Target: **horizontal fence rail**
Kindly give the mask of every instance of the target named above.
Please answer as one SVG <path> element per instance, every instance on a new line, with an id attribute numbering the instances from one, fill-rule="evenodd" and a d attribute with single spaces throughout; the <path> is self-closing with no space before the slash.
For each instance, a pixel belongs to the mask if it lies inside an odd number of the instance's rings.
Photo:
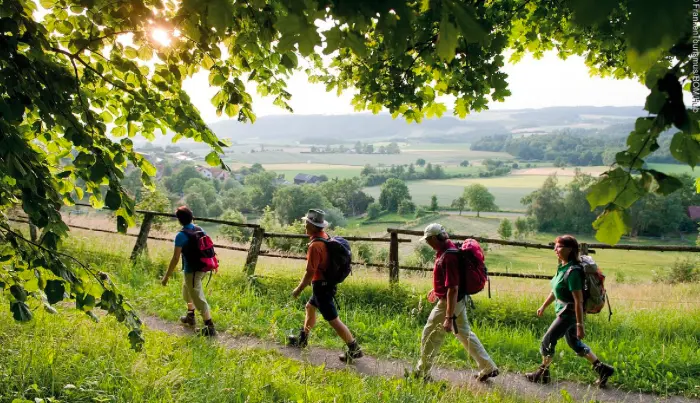
<path id="1" fill-rule="evenodd" d="M 640 251 L 679 252 L 700 252 L 700 247 L 696 246 L 670 245 L 631 245 L 621 244 L 613 245 L 594 243 L 586 243 L 588 248 L 597 249 Z M 485 243 L 539 249 L 545 249 L 552 250 L 555 243 L 544 244 L 516 241 L 510 241 L 499 239 L 481 237 L 472 235 L 450 234 L 451 239 L 466 239 L 470 238 Z M 406 235 L 423 236 L 423 231 L 388 228 L 386 232 Z"/>
<path id="2" fill-rule="evenodd" d="M 261 249 L 265 239 L 280 238 L 303 240 L 308 240 L 308 236 L 304 234 L 291 234 L 267 232 L 258 224 L 250 224 L 210 218 L 196 217 L 197 221 L 248 228 L 253 229 L 249 247 L 215 244 L 215 248 L 244 252 L 248 253 L 245 265 L 245 272 L 249 275 L 255 274 L 258 256 L 299 260 L 306 260 L 305 255 Z M 397 237 L 400 235 L 423 236 L 423 231 L 388 228 L 387 233 L 388 237 L 371 237 L 349 236 L 343 238 L 351 242 L 372 242 L 389 244 L 389 260 L 385 263 L 353 262 L 354 265 L 379 268 L 388 268 L 390 282 L 396 284 L 399 280 L 399 271 L 433 272 L 431 267 L 400 266 L 399 261 L 399 243 L 412 243 L 411 239 Z M 140 254 L 147 250 L 146 244 L 147 240 L 172 242 L 174 239 L 149 235 L 154 217 L 163 217 L 176 218 L 175 214 L 157 212 L 145 210 L 134 210 L 138 214 L 142 214 L 144 217 L 138 234 L 123 234 L 128 236 L 137 238 L 131 256 L 132 261 L 136 260 Z M 621 245 L 591 244 L 581 243 L 582 252 L 594 253 L 593 248 L 600 249 L 638 251 L 682 252 L 700 252 L 700 247 L 689 246 L 641 245 Z M 552 250 L 554 245 L 519 241 L 512 241 L 469 235 L 451 234 L 452 239 L 464 239 L 471 238 L 483 243 L 527 248 Z M 489 272 L 490 277 L 504 277 L 545 280 L 551 279 L 551 275 L 521 273 L 499 272 Z M 113 234 L 120 234 L 116 231 L 108 230 L 71 224 L 69 228 Z M 11 221 L 30 225 L 30 231 L 33 227 L 26 216 L 8 219 Z M 92 208 L 91 204 L 77 203 L 78 206 Z"/>

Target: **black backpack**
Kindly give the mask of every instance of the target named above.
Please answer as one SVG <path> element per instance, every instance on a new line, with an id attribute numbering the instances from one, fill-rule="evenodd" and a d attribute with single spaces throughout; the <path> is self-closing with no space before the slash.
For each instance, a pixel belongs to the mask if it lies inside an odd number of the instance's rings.
<path id="1" fill-rule="evenodd" d="M 325 281 L 335 285 L 341 283 L 351 274 L 352 266 L 352 255 L 350 246 L 347 240 L 341 237 L 332 237 L 328 239 L 322 238 L 315 238 L 311 241 L 321 241 L 325 243 L 329 256 L 328 265 L 324 274 Z"/>

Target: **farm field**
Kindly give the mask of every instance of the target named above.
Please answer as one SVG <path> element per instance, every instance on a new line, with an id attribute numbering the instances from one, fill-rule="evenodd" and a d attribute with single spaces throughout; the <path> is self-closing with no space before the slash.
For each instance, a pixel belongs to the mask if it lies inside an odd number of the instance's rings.
<path id="1" fill-rule="evenodd" d="M 668 164 L 648 163 L 649 168 L 653 169 L 669 174 L 674 175 L 687 174 L 697 178 L 700 177 L 700 169 L 696 168 L 694 171 L 689 165 L 673 164 Z"/>
<path id="2" fill-rule="evenodd" d="M 610 323 L 606 314 L 592 315 L 587 319 L 587 341 L 598 355 L 619 369 L 612 383 L 615 388 L 698 397 L 700 353 L 697 349 L 697 330 L 700 326 L 700 284 L 670 285 L 651 282 L 652 272 L 672 265 L 679 254 L 640 252 L 599 251 L 596 258 L 605 271 L 614 314 Z M 301 323 L 307 291 L 296 301 L 287 296 L 305 269 L 303 262 L 261 257 L 256 274 L 258 279 L 251 284 L 241 273 L 246 253 L 221 250 L 222 269 L 206 289 L 218 327 L 234 335 L 250 335 L 280 342 Z M 423 297 L 430 286 L 429 273 L 402 272 L 398 289 L 389 287 L 385 270 L 357 267 L 353 275 L 342 285 L 339 297 L 342 318 L 356 333 L 365 350 L 373 356 L 413 359 L 417 357 L 421 330 L 430 308 Z M 541 319 L 533 314 L 549 290 L 546 281 L 496 277 L 492 279 L 490 300 L 485 292 L 475 296 L 476 309 L 470 313 L 474 329 L 502 369 L 511 372 L 533 369 L 538 363 L 537 345 L 553 316 L 551 310 Z M 73 231 L 66 250 L 98 268 L 113 274 L 139 310 L 174 321 L 182 314 L 178 277 L 165 289 L 157 281 L 165 269 L 172 247 L 170 242 L 149 241 L 151 261 L 134 267 L 125 262 L 133 244 L 133 237 L 124 242 L 122 236 Z M 555 259 L 551 251 L 491 246 L 486 255 L 490 270 L 550 274 L 554 269 Z M 554 378 L 590 382 L 594 377 L 588 365 L 575 357 L 562 343 L 557 355 Z M 457 368 L 473 368 L 473 363 L 465 360 L 464 351 L 455 339 L 449 338 L 438 359 L 440 365 Z M 312 345 L 339 348 L 339 342 L 329 327 L 321 324 L 313 334 Z M 85 322 L 88 327 L 108 326 Z M 405 250 L 399 259 L 405 259 L 410 250 Z"/>
<path id="3" fill-rule="evenodd" d="M 375 166 L 382 164 L 385 166 L 414 163 L 420 157 L 433 164 L 450 165 L 457 165 L 464 160 L 475 161 L 489 158 L 496 159 L 513 159 L 510 154 L 497 152 L 471 151 L 468 144 L 453 144 L 445 145 L 425 144 L 419 143 L 401 150 L 401 154 L 388 155 L 372 154 L 320 154 L 300 153 L 304 148 L 296 147 L 270 146 L 269 149 L 283 149 L 283 151 L 269 151 L 250 153 L 249 151 L 237 152 L 228 155 L 223 159 L 228 163 L 241 163 L 250 164 L 254 163 L 269 164 L 305 163 L 320 164 L 336 164 L 340 162 L 346 165 L 352 165 L 363 166 L 367 164 Z M 260 148 L 251 145 L 248 149 L 253 148 Z M 238 150 L 243 146 L 237 146 Z"/>
<path id="4" fill-rule="evenodd" d="M 520 202 L 521 198 L 538 189 L 548 177 L 543 175 L 532 175 L 517 177 L 511 175 L 506 177 L 488 178 L 433 180 L 416 181 L 406 182 L 414 202 L 419 205 L 428 205 L 432 196 L 437 194 L 438 202 L 441 206 L 449 206 L 453 200 L 462 195 L 464 187 L 477 182 L 486 186 L 495 197 L 495 202 L 501 210 L 516 211 L 521 211 L 525 209 Z M 378 199 L 381 190 L 379 186 L 365 188 L 365 192 Z M 570 177 L 559 177 L 559 184 L 569 183 L 573 178 Z"/>

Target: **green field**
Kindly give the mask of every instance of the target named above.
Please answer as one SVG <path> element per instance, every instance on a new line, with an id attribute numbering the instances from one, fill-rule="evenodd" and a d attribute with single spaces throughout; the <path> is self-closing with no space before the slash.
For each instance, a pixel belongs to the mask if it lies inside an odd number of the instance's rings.
<path id="1" fill-rule="evenodd" d="M 511 175 L 506 177 L 475 179 L 461 179 L 416 181 L 406 182 L 414 202 L 419 205 L 429 205 L 432 195 L 437 195 L 438 203 L 442 206 L 449 206 L 453 200 L 462 195 L 464 187 L 474 183 L 479 183 L 485 186 L 494 194 L 496 203 L 500 209 L 510 211 L 521 211 L 525 208 L 520 202 L 521 198 L 538 189 L 543 184 L 547 177 L 538 175 L 516 176 Z M 380 194 L 380 186 L 364 188 L 366 192 L 377 200 Z M 571 177 L 559 177 L 559 183 L 564 184 L 571 181 Z"/>

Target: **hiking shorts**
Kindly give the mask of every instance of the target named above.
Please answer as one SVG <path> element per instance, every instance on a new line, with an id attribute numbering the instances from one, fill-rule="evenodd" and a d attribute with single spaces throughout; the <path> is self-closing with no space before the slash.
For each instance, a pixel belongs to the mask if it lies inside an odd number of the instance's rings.
<path id="1" fill-rule="evenodd" d="M 204 272 L 198 271 L 194 273 L 184 273 L 183 288 L 182 292 L 184 300 L 189 303 L 192 303 L 200 313 L 205 314 L 209 312 L 210 308 L 206 299 L 202 283 L 202 279 L 208 274 Z"/>
<path id="2" fill-rule="evenodd" d="M 313 293 L 308 303 L 318 309 L 325 320 L 330 322 L 338 318 L 338 313 L 334 298 L 337 290 L 337 285 L 330 285 L 324 282 L 316 282 L 311 284 Z"/>
<path id="3" fill-rule="evenodd" d="M 541 356 L 550 357 L 554 355 L 556 344 L 562 337 L 566 339 L 568 345 L 577 355 L 584 356 L 591 352 L 590 348 L 579 339 L 576 334 L 576 317 L 574 312 L 562 312 L 554 321 L 543 338 L 540 350 Z"/>

